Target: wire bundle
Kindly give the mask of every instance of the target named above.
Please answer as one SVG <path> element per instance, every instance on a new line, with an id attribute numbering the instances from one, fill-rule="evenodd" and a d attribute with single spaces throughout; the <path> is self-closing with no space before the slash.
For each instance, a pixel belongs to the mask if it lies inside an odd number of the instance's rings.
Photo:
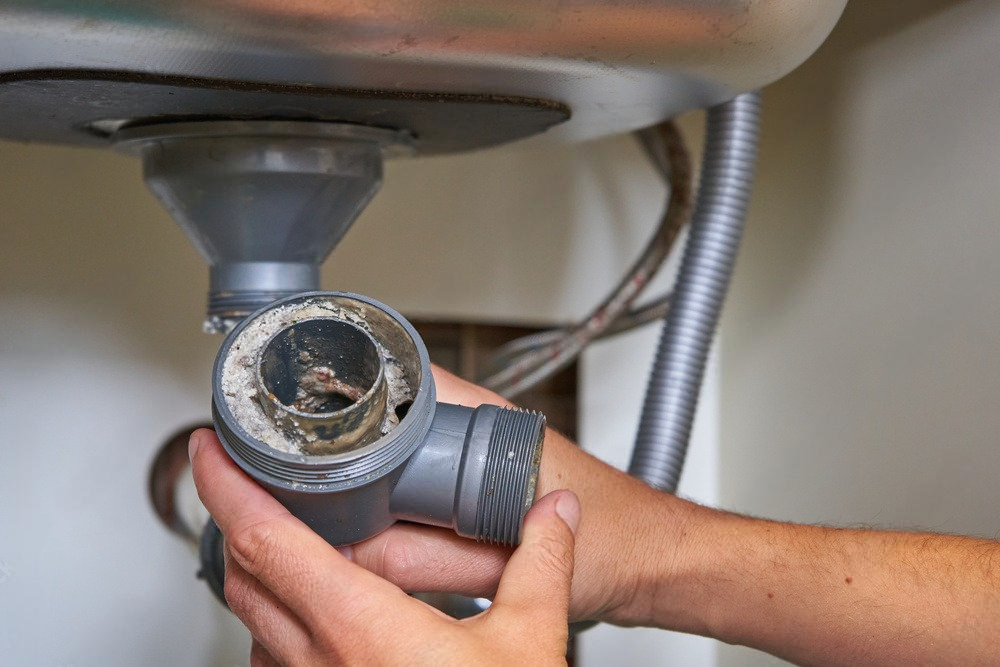
<path id="1" fill-rule="evenodd" d="M 500 347 L 490 359 L 491 373 L 479 379 L 480 383 L 506 397 L 515 396 L 553 375 L 573 361 L 591 341 L 626 331 L 655 320 L 662 320 L 669 308 L 670 294 L 658 297 L 642 307 L 633 308 L 633 304 L 662 266 L 672 250 L 680 232 L 690 219 L 692 207 L 692 174 L 689 154 L 676 124 L 669 121 L 637 133 L 638 138 L 653 164 L 669 186 L 668 202 L 656 230 L 638 258 L 613 291 L 580 322 L 516 339 Z"/>

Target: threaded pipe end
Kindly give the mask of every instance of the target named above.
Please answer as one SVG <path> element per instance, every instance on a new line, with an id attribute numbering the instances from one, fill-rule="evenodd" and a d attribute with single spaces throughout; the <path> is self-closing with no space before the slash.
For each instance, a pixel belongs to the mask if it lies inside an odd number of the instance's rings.
<path id="1" fill-rule="evenodd" d="M 203 332 L 211 334 L 227 334 L 249 315 L 262 308 L 278 300 L 289 297 L 314 288 L 310 286 L 305 289 L 277 290 L 253 290 L 209 292 L 208 297 L 206 318 L 203 323 Z"/>
<path id="2" fill-rule="evenodd" d="M 319 289 L 319 264 L 312 262 L 251 261 L 224 261 L 211 266 L 206 320 L 203 325 L 204 332 L 226 334 L 249 315 L 274 302 L 301 293 Z"/>
<path id="3" fill-rule="evenodd" d="M 524 516 L 534 502 L 546 423 L 545 417 L 540 413 L 520 409 L 502 408 L 497 415 L 491 431 L 479 500 L 475 536 L 478 541 L 515 547 L 520 541 Z"/>

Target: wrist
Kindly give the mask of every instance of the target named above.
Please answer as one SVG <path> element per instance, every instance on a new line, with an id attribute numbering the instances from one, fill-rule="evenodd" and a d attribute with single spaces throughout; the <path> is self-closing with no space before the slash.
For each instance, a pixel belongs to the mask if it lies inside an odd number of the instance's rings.
<path id="1" fill-rule="evenodd" d="M 595 620 L 623 626 L 657 627 L 706 634 L 710 625 L 709 592 L 700 575 L 714 565 L 719 550 L 708 546 L 716 524 L 723 518 L 732 516 L 658 491 L 591 456 L 551 430 L 546 440 L 538 486 L 538 496 L 566 487 L 576 492 L 584 508 L 576 542 L 576 560 L 571 607 L 571 620 Z"/>
<path id="2" fill-rule="evenodd" d="M 721 576 L 718 551 L 711 546 L 712 536 L 724 514 L 668 494 L 648 489 L 655 497 L 648 498 L 642 507 L 643 523 L 635 533 L 636 551 L 630 561 L 630 588 L 634 594 L 617 622 L 622 625 L 653 627 L 703 635 L 713 635 L 711 582 L 713 578 Z"/>
<path id="3" fill-rule="evenodd" d="M 785 570 L 781 560 L 786 551 L 780 525 L 734 514 L 673 498 L 687 507 L 670 559 L 661 559 L 659 568 L 650 575 L 651 601 L 643 625 L 710 637 L 731 644 L 744 644 L 758 636 L 760 624 L 768 625 L 774 620 L 764 621 L 764 615 L 772 611 L 775 605 L 761 605 L 762 600 L 771 601 L 775 595 L 775 571 Z M 672 546 L 661 538 L 658 547 L 664 551 Z"/>

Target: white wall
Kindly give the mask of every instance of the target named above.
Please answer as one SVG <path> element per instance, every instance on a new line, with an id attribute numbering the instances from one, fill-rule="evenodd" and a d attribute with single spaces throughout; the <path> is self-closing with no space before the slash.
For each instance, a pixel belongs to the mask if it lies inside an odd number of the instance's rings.
<path id="1" fill-rule="evenodd" d="M 734 290 L 724 322 L 722 400 L 721 494 L 726 507 L 767 517 L 834 524 L 868 524 L 995 536 L 1000 530 L 1000 252 L 1000 4 L 990 0 L 894 2 L 854 0 L 826 45 L 804 67 L 766 91 L 762 168 Z M 768 658 L 738 649 L 725 649 L 722 665 L 770 665 Z"/>
<path id="2" fill-rule="evenodd" d="M 138 163 L 108 153 L 0 143 L 0 423 L 5 424 L 0 443 L 0 560 L 7 573 L 0 584 L 0 656 L 16 665 L 233 665 L 245 662 L 247 638 L 193 577 L 195 559 L 155 521 L 145 495 L 145 476 L 155 447 L 176 428 L 208 417 L 210 366 L 218 340 L 199 333 L 207 276 L 201 260 L 141 186 Z M 557 323 L 581 315 L 619 278 L 649 234 L 662 206 L 664 190 L 630 138 L 618 138 L 587 145 L 559 148 L 515 147 L 474 155 L 390 164 L 385 188 L 328 263 L 324 286 L 369 294 L 414 315 Z M 657 332 L 647 331 L 594 348 L 584 365 L 583 444 L 624 465 Z M 583 637 L 581 664 L 607 664 L 623 657 L 652 664 L 713 665 L 714 645 L 705 640 L 650 631 L 598 628 Z M 698 425 L 700 439 L 683 490 L 710 502 L 715 496 L 715 403 L 711 395 Z"/>
<path id="3" fill-rule="evenodd" d="M 0 144 L 0 495 L 0 561 L 5 570 L 0 587 L 0 663 L 28 667 L 131 665 L 237 665 L 246 663 L 247 646 L 242 628 L 207 595 L 205 585 L 193 578 L 198 561 L 157 523 L 146 499 L 146 472 L 155 447 L 175 429 L 208 416 L 209 372 L 216 342 L 198 332 L 205 278 L 201 261 L 140 185 L 136 164 L 112 154 Z"/>

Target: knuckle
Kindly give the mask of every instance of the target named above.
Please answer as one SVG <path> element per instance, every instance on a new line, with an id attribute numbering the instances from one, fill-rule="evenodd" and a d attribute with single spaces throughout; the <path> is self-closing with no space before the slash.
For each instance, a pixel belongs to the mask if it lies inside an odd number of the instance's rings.
<path id="1" fill-rule="evenodd" d="M 534 550 L 539 567 L 547 574 L 564 578 L 572 577 L 573 565 L 573 555 L 572 544 L 567 542 L 563 537 L 550 531 L 546 531 L 536 539 Z"/>
<path id="2" fill-rule="evenodd" d="M 384 545 L 378 563 L 378 569 L 377 574 L 388 581 L 402 588 L 406 587 L 410 582 L 421 561 L 420 555 L 409 541 L 389 538 Z"/>
<path id="3" fill-rule="evenodd" d="M 232 555 L 243 568 L 252 574 L 257 574 L 267 569 L 278 557 L 280 541 L 278 537 L 276 527 L 271 520 L 254 523 L 234 531 L 226 538 L 228 547 Z"/>
<path id="4" fill-rule="evenodd" d="M 249 582 L 246 578 L 239 576 L 227 575 L 224 584 L 224 595 L 230 608 L 237 617 L 244 618 L 253 613 L 257 606 L 254 600 L 255 595 Z"/>

